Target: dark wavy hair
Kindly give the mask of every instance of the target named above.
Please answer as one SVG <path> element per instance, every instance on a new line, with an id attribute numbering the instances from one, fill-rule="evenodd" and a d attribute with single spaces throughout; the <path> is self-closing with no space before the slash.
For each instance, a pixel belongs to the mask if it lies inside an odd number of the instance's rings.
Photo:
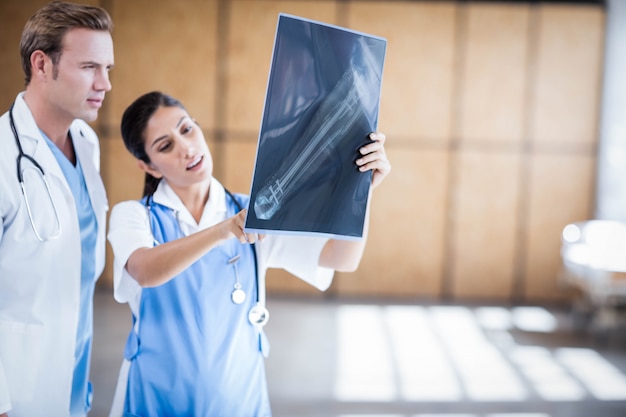
<path id="1" fill-rule="evenodd" d="M 154 91 L 143 95 L 138 98 L 130 105 L 126 109 L 123 114 L 121 122 L 121 134 L 126 148 L 134 157 L 150 164 L 150 160 L 145 149 L 145 130 L 150 119 L 157 110 L 161 107 L 177 107 L 186 110 L 182 103 L 178 100 L 168 95 L 158 91 Z M 155 192 L 160 180 L 146 172 L 144 185 L 143 196 L 150 196 Z"/>

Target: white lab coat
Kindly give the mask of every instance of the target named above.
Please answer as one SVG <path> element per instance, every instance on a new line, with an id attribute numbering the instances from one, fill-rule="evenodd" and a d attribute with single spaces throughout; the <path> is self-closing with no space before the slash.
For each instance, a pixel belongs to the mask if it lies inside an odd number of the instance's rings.
<path id="1" fill-rule="evenodd" d="M 55 158 L 41 134 L 21 94 L 18 94 L 13 111 L 15 123 L 24 152 L 37 160 L 45 172 L 60 219 L 62 232 L 58 239 L 42 243 L 38 241 L 32 229 L 16 174 L 17 146 L 10 128 L 8 112 L 0 117 L 0 414 L 9 410 L 9 417 L 63 417 L 69 415 L 79 305 L 81 245 L 79 228 L 73 195 Z M 94 282 L 103 272 L 105 254 L 105 224 L 108 207 L 105 191 L 99 172 L 99 143 L 94 131 L 84 121 L 76 120 L 70 129 L 77 156 L 81 163 L 98 226 Z M 42 188 L 32 197 L 31 208 L 41 228 L 50 227 L 56 223 L 47 194 Z M 36 179 L 31 182 L 34 189 L 42 185 Z M 28 171 L 29 178 L 34 178 L 34 171 Z"/>

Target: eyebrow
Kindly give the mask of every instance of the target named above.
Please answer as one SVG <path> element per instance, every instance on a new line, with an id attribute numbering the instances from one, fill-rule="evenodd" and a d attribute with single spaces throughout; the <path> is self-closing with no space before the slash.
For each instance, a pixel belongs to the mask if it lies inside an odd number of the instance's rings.
<path id="1" fill-rule="evenodd" d="M 112 64 L 107 64 L 95 61 L 89 60 L 79 63 L 81 64 L 79 65 L 90 65 L 100 67 L 104 67 L 110 70 L 114 68 L 115 65 L 111 63 Z"/>
<path id="2" fill-rule="evenodd" d="M 169 134 L 167 134 L 157 138 L 152 142 L 151 147 L 152 148 L 154 148 L 154 144 L 155 145 L 161 141 L 167 139 L 169 136 Z M 182 116 L 181 118 L 176 125 L 176 128 L 178 128 L 187 116 Z"/>

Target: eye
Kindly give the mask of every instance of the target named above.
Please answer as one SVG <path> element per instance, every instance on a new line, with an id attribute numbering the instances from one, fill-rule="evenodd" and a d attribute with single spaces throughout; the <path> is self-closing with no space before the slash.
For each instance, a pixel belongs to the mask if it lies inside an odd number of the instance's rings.
<path id="1" fill-rule="evenodd" d="M 181 132 L 182 134 L 186 134 L 193 130 L 193 126 L 191 125 L 186 125 L 182 127 Z"/>
<path id="2" fill-rule="evenodd" d="M 170 149 L 172 145 L 171 142 L 165 142 L 160 146 L 158 147 L 158 151 L 160 152 L 164 152 Z"/>

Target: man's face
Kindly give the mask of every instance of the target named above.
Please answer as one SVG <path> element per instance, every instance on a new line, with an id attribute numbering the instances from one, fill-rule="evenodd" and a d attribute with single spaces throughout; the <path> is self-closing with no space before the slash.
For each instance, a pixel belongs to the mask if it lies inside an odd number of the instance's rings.
<path id="1" fill-rule="evenodd" d="M 90 122 L 96 120 L 100 108 L 103 102 L 105 93 L 111 89 L 109 78 L 109 71 L 114 65 L 112 37 L 108 31 L 96 31 L 82 28 L 69 30 L 63 39 L 63 48 L 59 61 L 52 72 L 52 77 L 48 80 L 47 99 L 57 117 L 69 121 L 78 118 Z"/>

